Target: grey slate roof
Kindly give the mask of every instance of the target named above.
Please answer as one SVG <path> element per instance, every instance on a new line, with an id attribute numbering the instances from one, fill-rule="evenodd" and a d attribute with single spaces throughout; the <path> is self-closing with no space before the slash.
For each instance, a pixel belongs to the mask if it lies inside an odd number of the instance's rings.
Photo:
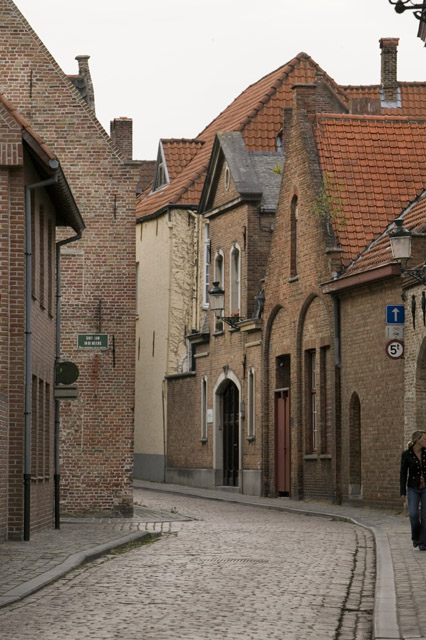
<path id="1" fill-rule="evenodd" d="M 282 179 L 282 174 L 285 161 L 285 154 L 277 152 L 248 152 L 253 164 L 258 182 L 261 186 L 262 190 L 261 210 L 266 211 L 276 211 Z"/>

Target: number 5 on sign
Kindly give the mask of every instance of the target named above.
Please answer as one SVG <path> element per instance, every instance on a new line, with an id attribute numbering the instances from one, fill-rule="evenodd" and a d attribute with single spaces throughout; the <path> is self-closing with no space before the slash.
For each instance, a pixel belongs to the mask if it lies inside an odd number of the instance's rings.
<path id="1" fill-rule="evenodd" d="M 387 343 L 386 348 L 386 352 L 389 357 L 393 359 L 398 359 L 404 356 L 404 342 L 395 339 Z"/>

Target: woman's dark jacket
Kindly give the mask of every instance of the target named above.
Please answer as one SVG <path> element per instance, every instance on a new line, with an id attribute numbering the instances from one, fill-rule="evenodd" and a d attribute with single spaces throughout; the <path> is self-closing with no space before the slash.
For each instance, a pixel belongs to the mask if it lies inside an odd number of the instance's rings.
<path id="1" fill-rule="evenodd" d="M 420 461 L 414 452 L 412 447 L 411 447 L 402 453 L 401 459 L 400 478 L 400 495 L 406 495 L 406 490 L 407 486 L 410 488 L 420 488 L 420 477 L 422 472 L 426 482 L 426 449 L 424 446 L 421 450 L 421 464 Z"/>

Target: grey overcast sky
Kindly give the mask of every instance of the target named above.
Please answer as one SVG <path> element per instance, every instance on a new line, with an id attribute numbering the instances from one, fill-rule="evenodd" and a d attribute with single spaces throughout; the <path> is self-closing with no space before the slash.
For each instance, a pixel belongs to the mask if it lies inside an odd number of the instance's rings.
<path id="1" fill-rule="evenodd" d="M 160 137 L 194 137 L 248 86 L 283 64 L 303 50 L 307 53 L 340 84 L 378 84 L 380 76 L 380 58 L 379 41 L 380 37 L 399 37 L 398 64 L 398 80 L 426 81 L 426 48 L 417 36 L 418 22 L 411 11 L 399 16 L 387 0 L 15 0 L 16 4 L 65 72 L 70 75 L 77 72 L 76 54 L 88 54 L 95 93 L 97 117 L 108 132 L 110 120 L 123 115 L 134 119 L 134 159 L 155 159 Z"/>

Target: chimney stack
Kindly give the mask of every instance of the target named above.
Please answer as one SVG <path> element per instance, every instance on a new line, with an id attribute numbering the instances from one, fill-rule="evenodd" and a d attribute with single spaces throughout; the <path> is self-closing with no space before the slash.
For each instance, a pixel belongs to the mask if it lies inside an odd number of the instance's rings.
<path id="1" fill-rule="evenodd" d="M 91 110 L 95 113 L 95 104 L 94 91 L 90 71 L 88 61 L 90 57 L 89 55 L 80 55 L 75 58 L 78 62 L 79 68 L 79 76 L 84 79 L 86 90 L 86 94 L 85 99 L 87 103 Z"/>
<path id="2" fill-rule="evenodd" d="M 313 120 L 317 112 L 316 95 L 317 84 L 306 84 L 298 83 L 292 86 L 293 96 L 293 102 L 295 111 L 304 110 L 309 118 Z"/>
<path id="3" fill-rule="evenodd" d="M 399 38 L 380 38 L 381 56 L 381 85 L 382 103 L 396 103 L 399 97 L 398 93 L 397 72 L 397 47 L 399 42 Z"/>
<path id="4" fill-rule="evenodd" d="M 112 142 L 120 152 L 126 161 L 131 161 L 133 157 L 133 122 L 131 118 L 123 117 L 115 118 L 110 124 L 110 134 Z"/>

